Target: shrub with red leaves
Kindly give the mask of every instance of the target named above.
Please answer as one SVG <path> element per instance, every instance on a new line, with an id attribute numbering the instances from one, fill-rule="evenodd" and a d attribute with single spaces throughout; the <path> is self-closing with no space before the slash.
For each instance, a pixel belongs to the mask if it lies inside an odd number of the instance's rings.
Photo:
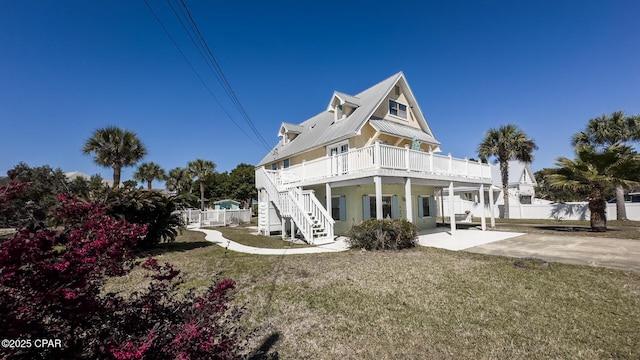
<path id="1" fill-rule="evenodd" d="M 102 207 L 60 195 L 53 211 L 55 221 L 63 227 L 55 230 L 43 229 L 21 229 L 10 239 L 0 241 L 0 339 L 30 340 L 30 347 L 2 348 L 1 359 L 19 358 L 32 359 L 56 358 L 73 359 L 227 359 L 238 358 L 242 347 L 244 330 L 238 325 L 243 309 L 229 305 L 235 285 L 233 281 L 225 279 L 212 286 L 203 297 L 188 293 L 179 300 L 175 298 L 175 281 L 180 272 L 169 264 L 161 265 L 150 256 L 142 265 L 151 281 L 146 290 L 123 297 L 112 293 L 101 295 L 104 283 L 111 276 L 120 276 L 129 272 L 134 266 L 133 250 L 137 239 L 145 234 L 146 228 L 120 220 L 115 220 L 106 215 Z M 0 188 L 0 211 L 5 200 L 21 191 L 19 185 Z M 35 339 L 61 339 L 61 347 L 44 348 L 35 346 Z"/>

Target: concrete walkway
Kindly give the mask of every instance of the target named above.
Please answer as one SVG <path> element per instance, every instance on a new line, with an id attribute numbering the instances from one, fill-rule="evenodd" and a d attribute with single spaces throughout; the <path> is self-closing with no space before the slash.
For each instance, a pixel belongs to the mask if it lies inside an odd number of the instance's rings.
<path id="1" fill-rule="evenodd" d="M 494 231 L 490 230 L 484 231 L 475 228 L 463 229 L 457 229 L 453 235 L 449 228 L 436 228 L 427 230 L 420 231 L 418 239 L 420 245 L 439 248 L 456 251 L 463 250 L 477 246 L 523 235 L 523 233 L 512 232 Z"/>
<path id="2" fill-rule="evenodd" d="M 315 253 L 338 252 L 348 250 L 348 247 L 343 238 L 339 238 L 335 241 L 327 244 L 310 247 L 283 249 L 258 248 L 244 245 L 238 243 L 227 239 L 223 237 L 221 232 L 215 230 L 203 229 L 192 229 L 195 231 L 199 231 L 206 234 L 205 239 L 215 244 L 233 251 L 252 254 L 263 255 L 286 255 L 309 254 Z"/>
<path id="3" fill-rule="evenodd" d="M 466 251 L 476 253 L 517 257 L 535 257 L 550 261 L 583 265 L 598 266 L 640 272 L 640 240 L 558 235 L 534 234 L 527 234 L 521 236 L 466 249 Z"/>
<path id="4" fill-rule="evenodd" d="M 425 246 L 436 247 L 451 250 L 461 250 L 476 246 L 493 242 L 516 236 L 523 235 L 520 233 L 489 231 L 483 231 L 472 229 L 457 230 L 454 237 L 446 230 L 441 228 L 420 232 L 418 239 L 420 245 Z M 205 238 L 206 240 L 233 251 L 252 254 L 265 255 L 288 255 L 332 252 L 336 252 L 348 250 L 348 246 L 345 241 L 344 237 L 340 237 L 335 241 L 311 247 L 284 249 L 279 249 L 259 248 L 243 245 L 227 239 L 223 237 L 221 232 L 215 230 L 205 229 L 192 229 L 206 234 Z"/>

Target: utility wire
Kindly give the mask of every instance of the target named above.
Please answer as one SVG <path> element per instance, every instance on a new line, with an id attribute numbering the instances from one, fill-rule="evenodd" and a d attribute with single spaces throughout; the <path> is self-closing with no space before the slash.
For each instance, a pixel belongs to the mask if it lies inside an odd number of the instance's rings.
<path id="1" fill-rule="evenodd" d="M 182 6 L 193 28 L 194 29 L 207 52 L 219 75 L 218 80 L 227 94 L 250 127 L 253 132 L 264 145 L 268 150 L 269 148 L 268 144 L 257 129 L 254 123 L 243 106 L 229 82 L 222 69 L 212 52 L 204 37 L 199 29 L 184 0 L 180 0 Z"/>
<path id="2" fill-rule="evenodd" d="M 262 141 L 259 143 L 244 130 L 229 113 L 224 107 L 206 83 L 202 77 L 194 67 L 172 36 L 150 4 L 149 4 L 148 0 L 144 0 L 145 4 L 171 41 L 188 65 L 214 100 L 227 116 L 235 125 L 246 137 L 257 145 L 265 147 L 269 150 L 269 147 L 261 136 L 257 138 Z"/>

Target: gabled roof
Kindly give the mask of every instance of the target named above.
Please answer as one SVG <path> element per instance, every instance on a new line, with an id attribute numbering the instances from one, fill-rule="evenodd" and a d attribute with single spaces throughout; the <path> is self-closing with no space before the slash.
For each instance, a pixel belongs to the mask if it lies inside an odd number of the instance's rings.
<path id="1" fill-rule="evenodd" d="M 424 143 L 436 145 L 440 144 L 434 137 L 416 128 L 391 121 L 382 119 L 373 118 L 368 121 L 374 129 L 382 133 L 405 138 L 410 140 L 415 138 Z"/>
<path id="2" fill-rule="evenodd" d="M 508 163 L 509 168 L 508 181 L 508 185 L 515 185 L 519 184 L 522 177 L 522 174 L 526 171 L 531 180 L 533 185 L 537 185 L 533 172 L 529 164 L 516 160 L 510 160 Z M 500 164 L 498 163 L 496 164 L 491 164 L 491 170 L 492 184 L 499 187 L 502 187 L 502 183 L 500 171 Z"/>
<path id="3" fill-rule="evenodd" d="M 232 199 L 222 199 L 224 200 L 219 200 L 214 202 L 214 204 L 232 203 L 236 205 L 238 205 L 241 203 L 237 201 Z"/>
<path id="4" fill-rule="evenodd" d="M 281 129 L 283 129 L 289 132 L 295 133 L 299 133 L 298 134 L 302 132 L 304 128 L 302 126 L 294 124 L 283 122 L 281 125 Z"/>
<path id="5" fill-rule="evenodd" d="M 303 130 L 296 138 L 285 144 L 280 142 L 262 159 L 258 165 L 263 165 L 267 163 L 283 159 L 308 150 L 347 139 L 358 134 L 362 128 L 382 103 L 396 84 L 401 84 L 409 101 L 410 105 L 414 106 L 413 110 L 423 131 L 433 137 L 424 117 L 407 83 L 403 73 L 399 72 L 377 84 L 353 96 L 335 92 L 332 97 L 338 96 L 343 100 L 351 102 L 358 99 L 360 104 L 346 119 L 335 122 L 334 113 L 326 110 L 297 125 Z"/>
<path id="6" fill-rule="evenodd" d="M 352 106 L 352 107 L 356 107 L 360 106 L 361 102 L 360 98 L 343 93 L 342 92 L 334 91 L 334 97 L 332 97 L 332 101 L 333 103 L 333 98 L 337 97 L 342 102 Z"/>

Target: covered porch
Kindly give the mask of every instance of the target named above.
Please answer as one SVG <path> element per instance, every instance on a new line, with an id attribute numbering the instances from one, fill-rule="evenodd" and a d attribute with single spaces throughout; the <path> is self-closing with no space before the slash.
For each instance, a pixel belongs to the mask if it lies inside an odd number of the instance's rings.
<path id="1" fill-rule="evenodd" d="M 470 187 L 476 187 L 479 192 L 490 186 L 486 181 L 466 181 L 438 178 L 424 174 L 411 174 L 385 171 L 381 171 L 365 177 L 333 180 L 304 186 L 304 189 L 312 190 L 335 220 L 336 234 L 343 234 L 353 225 L 370 218 L 382 219 L 387 218 L 404 219 L 415 224 L 421 230 L 435 228 L 437 224 L 436 216 L 442 213 L 442 189 L 463 185 Z M 457 228 L 456 212 L 452 211 L 445 214 L 451 225 L 451 231 L 455 232 Z M 486 216 L 491 218 L 491 224 L 495 223 L 495 214 L 488 212 L 481 219 L 482 230 L 486 230 L 487 224 Z"/>

